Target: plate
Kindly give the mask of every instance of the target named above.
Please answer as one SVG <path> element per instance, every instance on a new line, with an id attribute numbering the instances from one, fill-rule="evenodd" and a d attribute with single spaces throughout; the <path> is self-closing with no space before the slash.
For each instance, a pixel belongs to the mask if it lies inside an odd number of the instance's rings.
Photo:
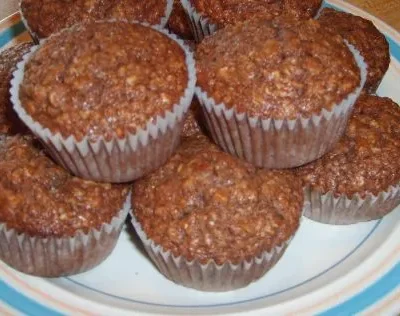
<path id="1" fill-rule="evenodd" d="M 225 293 L 204 293 L 177 285 L 164 278 L 145 256 L 135 235 L 129 225 L 125 228 L 113 253 L 107 260 L 95 269 L 77 276 L 53 279 L 39 278 L 22 274 L 0 262 L 0 315 L 38 315 L 42 316 L 65 315 L 185 315 L 237 315 L 241 314 L 262 315 L 284 315 L 288 314 L 305 315 L 315 314 L 326 315 L 391 315 L 397 314 L 400 310 L 400 206 L 390 214 L 381 220 L 341 227 L 321 224 L 305 219 L 288 250 L 280 261 L 265 277 L 245 288 Z M 371 19 L 389 40 L 392 57 L 390 67 L 378 91 L 380 96 L 389 96 L 400 104 L 400 34 L 382 22 L 362 11 L 342 1 L 332 0 L 326 5 Z M 0 49 L 29 38 L 18 15 L 14 14 L 0 22 Z"/>

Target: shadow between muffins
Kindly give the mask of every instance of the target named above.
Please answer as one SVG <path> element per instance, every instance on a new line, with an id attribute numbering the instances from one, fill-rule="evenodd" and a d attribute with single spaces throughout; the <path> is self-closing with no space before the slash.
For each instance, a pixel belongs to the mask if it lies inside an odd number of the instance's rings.
<path id="1" fill-rule="evenodd" d="M 129 237 L 129 239 L 133 247 L 140 252 L 140 254 L 146 258 L 148 262 L 149 262 L 157 269 L 156 265 L 153 262 L 149 257 L 145 249 L 143 244 L 140 239 L 131 222 L 132 219 L 130 214 L 128 214 L 128 216 L 126 220 L 125 221 L 125 225 L 124 230 L 128 233 Z"/>

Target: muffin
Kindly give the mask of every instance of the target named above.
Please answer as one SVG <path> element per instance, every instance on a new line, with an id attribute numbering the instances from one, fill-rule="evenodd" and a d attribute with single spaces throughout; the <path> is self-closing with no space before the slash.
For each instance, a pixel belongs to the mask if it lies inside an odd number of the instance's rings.
<path id="1" fill-rule="evenodd" d="M 94 0 L 90 1 L 82 0 L 21 0 L 20 5 L 20 10 L 23 21 L 34 39 L 38 41 L 77 23 L 83 23 L 92 22 L 97 20 L 120 19 L 131 21 L 135 21 L 146 22 L 153 25 L 165 26 L 167 22 L 172 9 L 173 0 L 148 0 L 144 1 L 136 0 Z"/>
<path id="2" fill-rule="evenodd" d="M 174 0 L 173 3 L 173 8 L 168 21 L 167 26 L 172 32 L 178 35 L 182 38 L 189 40 L 192 40 L 193 38 L 189 20 L 187 19 L 186 14 L 180 2 L 180 0 Z"/>
<path id="3" fill-rule="evenodd" d="M 159 170 L 135 182 L 132 195 L 133 211 L 133 224 L 149 255 L 161 272 L 169 279 L 184 286 L 206 291 L 227 291 L 245 286 L 261 277 L 279 260 L 298 227 L 303 205 L 303 192 L 300 180 L 288 171 L 269 171 L 256 168 L 221 151 L 203 135 L 197 135 L 184 139 L 176 154 Z"/>
<path id="4" fill-rule="evenodd" d="M 334 32 L 338 33 L 357 49 L 363 57 L 367 66 L 367 77 L 364 89 L 366 93 L 375 93 L 380 83 L 390 64 L 390 58 L 389 45 L 385 37 L 374 25 L 371 21 L 358 16 L 353 15 L 349 13 L 341 12 L 328 8 L 324 8 L 319 18 L 320 23 Z"/>
<path id="5" fill-rule="evenodd" d="M 194 98 L 192 102 L 191 106 L 184 120 L 182 131 L 182 137 L 187 137 L 192 136 L 199 133 L 203 133 L 204 135 L 204 118 L 202 114 L 200 105 L 197 99 L 198 98 Z"/>
<path id="6" fill-rule="evenodd" d="M 122 22 L 99 22 L 77 25 L 50 37 L 41 47 L 26 56 L 14 75 L 12 97 L 16 112 L 27 125 L 45 144 L 55 159 L 74 174 L 87 179 L 110 182 L 128 182 L 156 169 L 166 161 L 178 144 L 184 116 L 191 102 L 194 89 L 195 77 L 194 63 L 192 55 L 179 39 L 161 29 Z"/>
<path id="7" fill-rule="evenodd" d="M 2 136 L 0 140 L 0 247 L 0 259 L 12 267 L 27 274 L 46 277 L 56 277 L 80 273 L 90 269 L 101 263 L 112 251 L 116 243 L 129 209 L 130 201 L 129 188 L 124 185 L 101 184 L 83 180 L 72 176 L 46 156 L 30 136 Z"/>
<path id="8" fill-rule="evenodd" d="M 194 0 L 193 0 L 181 0 L 182 5 L 192 28 L 192 33 L 198 43 L 206 36 L 212 34 L 215 30 L 247 20 L 260 18 L 265 19 L 271 19 L 278 16 L 286 15 L 296 19 L 308 19 L 313 17 L 317 14 L 322 2 L 321 0 L 310 0 L 306 1 L 296 0 L 275 0 L 267 1 L 263 0 L 247 1 L 243 0 L 233 1 Z"/>
<path id="9" fill-rule="evenodd" d="M 388 213 L 400 203 L 400 107 L 390 99 L 374 96 L 362 95 L 356 104 L 345 133 L 333 150 L 318 160 L 302 167 L 297 170 L 297 174 L 302 178 L 307 188 L 306 200 L 310 201 L 311 205 L 310 209 L 306 211 L 305 215 L 314 220 L 331 224 L 349 224 L 381 218 Z"/>
<path id="10" fill-rule="evenodd" d="M 10 95 L 9 91 L 10 87 L 10 82 L 12 78 L 12 74 L 16 67 L 16 64 L 23 58 L 21 57 L 30 50 L 32 43 L 22 43 L 13 46 L 5 50 L 0 53 L 0 134 L 7 134 L 22 133 L 26 131 L 25 127 L 15 114 L 15 113 L 12 109 L 12 105 L 10 99 Z"/>
<path id="11" fill-rule="evenodd" d="M 343 133 L 354 102 L 357 98 L 365 81 L 365 65 L 358 53 L 351 45 L 346 45 L 341 37 L 330 32 L 315 20 L 301 21 L 284 18 L 277 18 L 273 20 L 254 20 L 221 29 L 198 45 L 196 52 L 197 62 L 197 80 L 196 94 L 202 106 L 208 127 L 214 140 L 223 150 L 248 161 L 259 167 L 270 168 L 287 168 L 299 166 L 318 158 L 331 149 Z"/>

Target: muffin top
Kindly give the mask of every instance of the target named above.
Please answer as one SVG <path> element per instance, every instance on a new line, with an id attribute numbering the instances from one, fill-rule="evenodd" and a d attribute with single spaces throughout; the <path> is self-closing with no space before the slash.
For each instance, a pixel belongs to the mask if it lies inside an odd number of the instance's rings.
<path id="1" fill-rule="evenodd" d="M 315 190 L 325 193 L 330 191 L 337 195 L 344 194 L 350 197 L 357 193 L 363 197 L 368 193 L 377 194 L 388 189 L 390 185 L 397 185 L 400 181 L 400 107 L 390 99 L 368 95 L 362 95 L 357 102 L 344 135 L 331 152 L 314 162 L 299 168 L 297 172 L 302 178 L 306 184 L 311 186 Z"/>
<path id="2" fill-rule="evenodd" d="M 20 89 L 21 104 L 32 118 L 48 128 L 54 133 L 59 132 L 65 137 L 73 135 L 79 140 L 86 136 L 93 141 L 101 136 L 108 140 L 114 137 L 124 137 L 129 133 L 135 133 L 138 128 L 145 128 L 147 122 L 158 115 L 163 116 L 167 110 L 172 110 L 174 104 L 178 104 L 188 84 L 188 76 L 184 50 L 174 41 L 162 33 L 145 26 L 120 22 L 101 22 L 75 26 L 49 38 L 34 54 L 25 67 L 25 73 Z"/>
<path id="3" fill-rule="evenodd" d="M 114 18 L 118 19 L 135 20 L 152 24 L 159 24 L 165 15 L 166 11 L 167 0 L 109 0 L 105 1 L 101 0 L 39 0 L 21 0 L 21 7 L 22 12 L 29 25 L 30 29 L 40 38 L 44 38 L 67 27 L 69 27 L 77 23 L 86 22 L 97 20 L 104 20 Z"/>
<path id="4" fill-rule="evenodd" d="M 277 16 L 286 15 L 300 19 L 306 19 L 314 17 L 321 6 L 322 0 L 309 0 L 305 1 L 301 0 L 221 0 L 217 1 L 213 0 L 191 0 L 191 2 L 194 7 L 199 13 L 210 19 L 211 22 L 220 26 L 224 26 L 250 19 L 261 18 L 259 17 L 270 19 Z"/>
<path id="5" fill-rule="evenodd" d="M 23 130 L 23 125 L 17 117 L 12 108 L 9 91 L 10 87 L 10 82 L 12 78 L 12 74 L 16 67 L 16 64 L 21 60 L 23 55 L 27 53 L 31 47 L 33 43 L 22 43 L 13 46 L 5 50 L 0 53 L 0 134 L 7 134 L 19 132 Z"/>
<path id="6" fill-rule="evenodd" d="M 360 85 L 360 71 L 352 54 L 339 35 L 335 35 L 313 20 L 301 21 L 285 18 L 277 18 L 271 21 L 261 20 L 248 21 L 227 27 L 204 39 L 197 47 L 197 55 L 198 85 L 218 103 L 223 103 L 229 108 L 234 107 L 238 113 L 244 112 L 251 116 L 278 119 L 295 119 L 300 116 L 309 117 L 314 114 L 319 114 L 322 108 L 330 110 L 334 105 L 340 102 Z"/>
<path id="7" fill-rule="evenodd" d="M 374 25 L 371 21 L 358 16 L 353 15 L 349 13 L 341 12 L 326 7 L 322 12 L 321 16 L 319 18 L 320 23 L 327 27 L 334 32 L 339 34 L 357 48 L 363 56 L 368 67 L 367 78 L 364 88 L 365 91 L 374 94 L 388 68 L 390 63 L 390 58 L 389 45 L 384 36 Z"/>
<path id="8" fill-rule="evenodd" d="M 147 236 L 166 250 L 170 250 L 176 256 L 183 256 L 190 261 L 194 259 L 198 260 L 203 264 L 212 259 L 218 264 L 230 261 L 236 264 L 244 259 L 248 260 L 285 242 L 292 236 L 298 227 L 303 203 L 303 193 L 300 180 L 288 171 L 270 171 L 257 168 L 221 151 L 203 135 L 197 135 L 185 139 L 175 155 L 159 170 L 135 183 L 132 196 L 133 206 L 136 216 Z"/>
<path id="9" fill-rule="evenodd" d="M 191 39 L 193 38 L 189 22 L 187 19 L 186 14 L 181 4 L 180 0 L 174 0 L 173 7 L 173 9 L 169 18 L 167 26 L 173 32 L 186 39 Z"/>
<path id="10" fill-rule="evenodd" d="M 113 217 L 117 215 L 126 198 L 128 187 L 121 185 L 114 185 L 87 181 L 72 176 L 46 156 L 35 141 L 29 136 L 1 136 L 0 141 L 0 222 L 6 224 L 9 229 L 13 228 L 19 233 L 26 233 L 32 236 L 39 236 L 44 237 L 51 236 L 60 237 L 73 236 L 79 229 L 87 233 L 91 228 L 99 229 L 103 223 L 109 223 Z"/>

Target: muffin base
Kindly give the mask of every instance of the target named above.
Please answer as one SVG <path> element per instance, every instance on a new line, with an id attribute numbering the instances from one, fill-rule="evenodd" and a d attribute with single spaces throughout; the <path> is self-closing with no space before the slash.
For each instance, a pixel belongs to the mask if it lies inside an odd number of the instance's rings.
<path id="1" fill-rule="evenodd" d="M 183 8 L 186 14 L 194 38 L 197 43 L 200 43 L 203 39 L 203 38 L 212 34 L 218 29 L 217 25 L 210 22 L 209 19 L 205 18 L 195 10 L 195 8 L 191 5 L 190 0 L 180 0 Z"/>
<path id="2" fill-rule="evenodd" d="M 25 233 L 18 233 L 13 229 L 9 229 L 5 223 L 0 223 L 0 259 L 13 268 L 27 274 L 44 277 L 58 277 L 71 275 L 81 273 L 91 269 L 98 265 L 108 257 L 114 248 L 116 244 L 128 213 L 131 208 L 131 193 L 129 193 L 122 208 L 114 218 L 108 223 L 104 223 L 99 230 L 93 228 L 86 234 L 82 231 L 77 231 L 76 235 L 72 237 L 32 237 Z"/>
<path id="3" fill-rule="evenodd" d="M 318 222 L 335 225 L 345 225 L 374 220 L 379 219 L 391 212 L 396 206 L 400 205 L 400 184 L 389 187 L 388 190 L 381 192 L 377 195 L 369 193 L 363 199 L 357 194 L 349 198 L 345 195 L 335 196 L 333 192 L 323 193 L 313 190 L 309 187 L 305 188 L 305 201 L 307 205 L 304 216 Z"/>
<path id="4" fill-rule="evenodd" d="M 22 21 L 24 26 L 28 32 L 32 39 L 35 44 L 39 44 L 40 42 L 40 37 L 34 32 L 32 30 L 29 26 L 29 25 L 22 12 L 21 8 L 21 4 L 22 0 L 19 0 L 19 13 L 21 20 Z"/>
<path id="5" fill-rule="evenodd" d="M 74 136 L 64 137 L 59 133 L 54 133 L 34 120 L 23 108 L 19 99 L 19 90 L 24 74 L 25 65 L 39 46 L 34 46 L 18 65 L 11 83 L 11 99 L 15 111 L 20 118 L 41 141 L 56 161 L 75 175 L 89 180 L 118 183 L 132 181 L 156 169 L 166 162 L 179 144 L 181 131 L 185 114 L 190 106 L 193 96 L 196 78 L 194 62 L 192 54 L 183 41 L 173 34 L 162 28 L 141 23 L 141 24 L 152 28 L 164 34 L 179 44 L 185 53 L 185 60 L 188 71 L 188 84 L 178 104 L 173 105 L 172 110 L 165 111 L 164 115 L 151 118 L 147 123 L 145 128 L 139 128 L 134 134 L 130 133 L 126 137 L 121 139 L 116 136 L 109 141 L 100 136 L 96 141 L 91 141 L 86 137 L 79 141 Z"/>
<path id="6" fill-rule="evenodd" d="M 292 238 L 268 252 L 266 251 L 249 261 L 244 261 L 238 264 L 233 264 L 229 262 L 219 265 L 213 260 L 203 264 L 196 260 L 188 261 L 182 256 L 176 257 L 169 251 L 164 250 L 161 246 L 154 243 L 141 228 L 141 224 L 136 220 L 135 216 L 131 213 L 132 220 L 131 221 L 149 256 L 160 272 L 168 279 L 180 285 L 202 291 L 216 292 L 229 291 L 244 287 L 259 279 L 277 263 L 284 253 Z"/>
<path id="7" fill-rule="evenodd" d="M 366 77 L 366 64 L 357 50 L 350 44 L 346 43 L 354 56 L 360 69 L 361 77 L 361 84 L 340 103 L 334 105 L 330 111 L 323 109 L 318 115 L 314 115 L 309 118 L 302 117 L 292 120 L 261 119 L 260 117 L 251 117 L 244 113 L 237 113 L 234 108 L 228 108 L 224 103 L 216 104 L 215 100 L 199 87 L 196 87 L 196 94 L 201 104 L 206 120 L 207 127 L 211 134 L 213 139 L 224 151 L 249 162 L 259 167 L 268 168 L 290 168 L 302 165 L 319 158 L 333 147 L 342 135 L 345 129 L 353 107 L 364 85 Z"/>

